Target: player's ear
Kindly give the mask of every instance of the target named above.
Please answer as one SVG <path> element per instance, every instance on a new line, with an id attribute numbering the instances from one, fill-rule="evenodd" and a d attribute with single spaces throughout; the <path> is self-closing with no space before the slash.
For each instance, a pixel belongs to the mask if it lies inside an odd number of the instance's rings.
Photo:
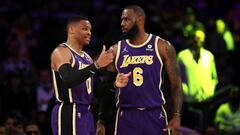
<path id="1" fill-rule="evenodd" d="M 73 25 L 69 25 L 68 29 L 69 33 L 74 33 L 74 26 Z"/>
<path id="2" fill-rule="evenodd" d="M 138 18 L 139 23 L 140 22 L 144 22 L 144 16 L 143 15 L 139 15 Z"/>

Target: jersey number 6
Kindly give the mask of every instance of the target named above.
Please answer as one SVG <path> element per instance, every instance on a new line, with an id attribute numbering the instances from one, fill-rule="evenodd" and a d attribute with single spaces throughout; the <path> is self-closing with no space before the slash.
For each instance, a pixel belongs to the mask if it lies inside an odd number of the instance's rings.
<path id="1" fill-rule="evenodd" d="M 134 67 L 133 74 L 133 81 L 134 85 L 139 86 L 141 86 L 143 82 L 143 75 L 142 77 L 143 72 L 142 68 L 138 67 L 136 67 L 135 69 Z"/>

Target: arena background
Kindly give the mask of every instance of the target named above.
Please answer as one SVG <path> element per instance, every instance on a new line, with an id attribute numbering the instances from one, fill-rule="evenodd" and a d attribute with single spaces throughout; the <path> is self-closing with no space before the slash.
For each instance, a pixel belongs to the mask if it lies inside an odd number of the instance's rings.
<path id="1" fill-rule="evenodd" d="M 239 67 L 240 25 L 240 0 L 142 0 L 47 0 L 1 0 L 0 5 L 0 127 L 6 127 L 6 121 L 9 117 L 13 117 L 17 119 L 14 126 L 21 129 L 27 122 L 32 121 L 37 123 L 40 129 L 42 135 L 50 135 L 51 131 L 49 124 L 50 120 L 49 115 L 49 105 L 52 93 L 50 62 L 50 55 L 53 50 L 58 44 L 66 41 L 66 30 L 65 25 L 68 17 L 74 15 L 84 15 L 89 18 L 93 26 L 91 43 L 83 49 L 96 59 L 102 48 L 102 45 L 109 47 L 120 39 L 121 32 L 120 23 L 121 12 L 125 6 L 135 4 L 141 6 L 146 12 L 146 26 L 147 32 L 158 35 L 163 38 L 171 42 L 175 48 L 177 53 L 187 47 L 187 38 L 184 34 L 185 30 L 184 27 L 189 23 L 194 25 L 200 23 L 204 26 L 204 30 L 206 37 L 205 48 L 213 52 L 215 58 L 219 60 L 216 63 L 219 82 L 217 90 L 229 91 L 234 94 L 221 95 L 217 98 L 216 102 L 224 103 L 230 101 L 232 97 L 239 94 Z M 224 50 L 225 46 L 216 46 L 212 45 L 209 38 L 215 31 L 215 23 L 217 19 L 222 19 L 233 36 L 234 40 L 235 49 L 229 50 Z M 183 126 L 193 128 L 188 125 L 192 120 L 187 118 L 182 120 L 184 124 Z M 189 22 L 189 15 L 195 16 L 195 21 Z M 226 57 L 222 58 L 221 52 L 226 53 Z M 46 95 L 40 92 L 41 90 L 46 91 Z M 214 128 L 216 126 L 210 125 Z M 215 112 L 212 112 L 213 116 Z"/>

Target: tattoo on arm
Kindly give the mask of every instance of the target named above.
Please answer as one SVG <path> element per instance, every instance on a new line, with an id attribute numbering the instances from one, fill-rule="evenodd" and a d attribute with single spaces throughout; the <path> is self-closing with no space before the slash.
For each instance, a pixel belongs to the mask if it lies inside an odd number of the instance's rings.
<path id="1" fill-rule="evenodd" d="M 172 45 L 168 44 L 166 44 L 165 51 L 165 56 L 166 56 L 164 60 L 165 61 L 164 65 L 165 64 L 169 80 L 170 80 L 171 94 L 173 96 L 171 96 L 173 103 L 173 109 L 174 113 L 180 113 L 182 105 L 182 83 L 181 79 L 180 72 L 176 58 L 176 54 L 175 50 Z"/>

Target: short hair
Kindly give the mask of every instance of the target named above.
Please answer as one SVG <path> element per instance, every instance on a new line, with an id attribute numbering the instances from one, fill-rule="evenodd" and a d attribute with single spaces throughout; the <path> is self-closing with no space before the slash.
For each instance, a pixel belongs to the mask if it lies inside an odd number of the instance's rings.
<path id="1" fill-rule="evenodd" d="M 87 17 L 83 16 L 73 16 L 69 18 L 68 17 L 67 23 L 66 30 L 68 30 L 69 26 L 74 23 L 76 23 L 82 20 L 89 20 Z"/>
<path id="2" fill-rule="evenodd" d="M 137 5 L 131 5 L 129 6 L 128 6 L 124 9 L 132 9 L 137 15 L 142 16 L 144 17 L 144 20 L 145 18 L 146 14 L 145 16 L 145 11 L 143 10 L 144 9 Z"/>

